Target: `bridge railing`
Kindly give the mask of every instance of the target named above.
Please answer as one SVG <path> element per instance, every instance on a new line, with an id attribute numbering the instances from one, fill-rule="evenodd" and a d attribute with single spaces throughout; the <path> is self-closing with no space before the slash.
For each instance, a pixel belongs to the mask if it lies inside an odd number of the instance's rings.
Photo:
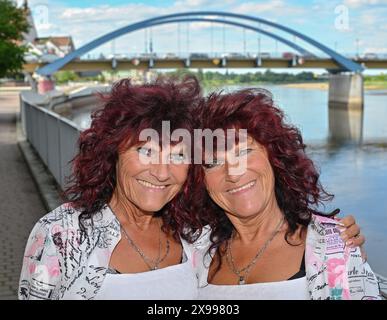
<path id="1" fill-rule="evenodd" d="M 81 129 L 73 122 L 61 116 L 56 113 L 38 105 L 32 101 L 22 92 L 20 96 L 22 130 L 24 131 L 26 138 L 36 151 L 55 179 L 58 184 L 64 189 L 66 185 L 67 178 L 71 172 L 71 167 L 69 163 L 75 155 L 77 142 Z"/>

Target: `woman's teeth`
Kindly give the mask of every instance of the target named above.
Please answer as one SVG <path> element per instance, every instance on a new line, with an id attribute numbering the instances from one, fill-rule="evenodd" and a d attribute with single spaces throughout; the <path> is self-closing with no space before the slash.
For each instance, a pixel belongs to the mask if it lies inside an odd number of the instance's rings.
<path id="1" fill-rule="evenodd" d="M 164 185 L 155 185 L 146 181 L 142 180 L 138 180 L 140 179 L 136 180 L 141 184 L 145 186 L 145 187 L 159 189 L 164 189 L 168 186 Z"/>
<path id="2" fill-rule="evenodd" d="M 255 180 L 238 188 L 233 189 L 229 190 L 227 191 L 232 194 L 238 192 L 242 190 L 247 189 L 255 185 L 256 181 Z"/>

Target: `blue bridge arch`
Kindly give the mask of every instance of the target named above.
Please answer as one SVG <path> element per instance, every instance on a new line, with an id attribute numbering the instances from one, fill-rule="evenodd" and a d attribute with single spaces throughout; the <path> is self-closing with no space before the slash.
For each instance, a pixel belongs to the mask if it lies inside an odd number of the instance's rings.
<path id="1" fill-rule="evenodd" d="M 245 15 L 225 12 L 209 11 L 199 11 L 195 12 L 189 12 L 166 15 L 145 20 L 126 26 L 104 35 L 94 40 L 74 51 L 64 57 L 57 60 L 38 69 L 36 73 L 42 75 L 51 75 L 60 69 L 69 62 L 81 56 L 99 46 L 120 36 L 136 31 L 154 26 L 173 23 L 186 22 L 201 22 L 199 21 L 221 23 L 248 29 L 266 35 L 279 41 L 289 46 L 304 55 L 306 54 L 314 56 L 310 52 L 286 39 L 257 27 L 239 22 L 222 19 L 214 19 L 213 16 L 219 16 L 223 18 L 232 17 L 230 18 L 241 19 L 267 25 L 294 35 L 322 51 L 333 59 L 341 67 L 341 71 L 360 72 L 364 70 L 362 66 L 343 56 L 331 49 L 311 38 L 285 26 L 261 18 Z"/>

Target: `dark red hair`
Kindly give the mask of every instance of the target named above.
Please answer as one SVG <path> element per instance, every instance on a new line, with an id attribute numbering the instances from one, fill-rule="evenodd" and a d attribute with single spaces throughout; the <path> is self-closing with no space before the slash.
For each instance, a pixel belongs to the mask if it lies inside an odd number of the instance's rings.
<path id="1" fill-rule="evenodd" d="M 225 130 L 230 128 L 247 129 L 248 134 L 253 137 L 256 141 L 266 148 L 269 160 L 275 176 L 275 195 L 280 208 L 283 212 L 289 228 L 285 238 L 294 233 L 299 225 L 307 226 L 311 219 L 312 214 L 324 214 L 317 209 L 318 205 L 333 198 L 333 196 L 325 192 L 319 181 L 319 174 L 313 162 L 305 153 L 305 145 L 299 130 L 293 125 L 286 123 L 284 113 L 274 105 L 271 93 L 262 89 L 246 89 L 227 94 L 217 93 L 210 94 L 207 100 L 200 108 L 200 115 L 201 127 L 213 130 L 220 128 Z M 196 180 L 194 184 L 197 210 L 205 222 L 211 226 L 212 230 L 211 239 L 213 243 L 211 249 L 217 247 L 232 236 L 233 226 L 224 212 L 208 195 L 204 186 L 204 173 L 201 166 L 195 166 L 195 172 Z"/>
<path id="2" fill-rule="evenodd" d="M 123 79 L 116 83 L 109 94 L 100 96 L 105 106 L 93 113 L 91 127 L 81 133 L 79 140 L 79 152 L 72 161 L 73 165 L 73 171 L 70 180 L 70 185 L 65 192 L 68 200 L 72 202 L 73 207 L 81 210 L 80 223 L 83 229 L 85 219 L 90 219 L 109 202 L 116 186 L 116 164 L 119 152 L 123 147 L 128 148 L 138 143 L 139 133 L 146 128 L 155 129 L 161 136 L 161 127 L 162 121 L 170 121 L 171 132 L 177 128 L 183 128 L 192 133 L 194 123 L 192 110 L 201 100 L 201 92 L 199 84 L 195 77 L 189 76 L 180 81 L 170 78 L 159 78 L 153 82 L 142 85 L 133 85 L 130 79 Z M 163 219 L 163 227 L 165 231 L 172 231 L 176 238 L 180 233 L 185 238 L 184 231 L 188 225 L 192 231 L 198 226 L 198 221 L 190 215 L 189 202 L 184 200 L 189 199 L 188 186 L 188 180 L 192 178 L 192 166 L 190 166 L 187 180 L 179 194 L 159 212 Z"/>

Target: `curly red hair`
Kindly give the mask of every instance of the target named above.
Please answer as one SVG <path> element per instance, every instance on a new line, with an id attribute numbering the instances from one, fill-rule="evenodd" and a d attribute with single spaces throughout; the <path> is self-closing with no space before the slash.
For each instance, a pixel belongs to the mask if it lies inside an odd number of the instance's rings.
<path id="1" fill-rule="evenodd" d="M 197 78 L 190 76 L 180 81 L 176 79 L 160 77 L 151 83 L 140 85 L 133 85 L 129 79 L 123 79 L 116 83 L 109 94 L 100 95 L 104 104 L 103 108 L 96 111 L 92 114 L 92 120 L 90 128 L 82 132 L 79 138 L 79 152 L 72 161 L 73 169 L 69 185 L 64 194 L 71 203 L 73 207 L 81 210 L 80 223 L 83 230 L 85 219 L 91 219 L 93 215 L 102 209 L 110 200 L 116 185 L 116 164 L 119 152 L 136 144 L 142 129 L 149 128 L 155 129 L 161 137 L 161 121 L 170 121 L 170 129 L 183 128 L 192 133 L 194 123 L 192 110 L 201 100 L 201 91 Z M 179 234 L 188 240 L 187 225 L 192 230 L 199 227 L 199 221 L 190 214 L 189 201 L 182 201 L 189 198 L 188 183 L 192 176 L 192 166 L 190 166 L 187 180 L 179 194 L 159 212 L 163 219 L 163 227 L 165 231 L 172 231 L 176 239 Z"/>
<path id="2" fill-rule="evenodd" d="M 329 194 L 324 190 L 319 181 L 319 174 L 313 162 L 305 153 L 305 145 L 299 130 L 294 126 L 286 122 L 284 113 L 275 106 L 270 92 L 263 89 L 244 89 L 233 93 L 223 94 L 222 92 L 210 94 L 205 103 L 200 106 L 200 125 L 202 129 L 207 128 L 213 130 L 220 128 L 224 130 L 232 128 L 239 129 L 246 129 L 249 135 L 266 148 L 269 160 L 275 176 L 275 194 L 280 208 L 283 212 L 289 228 L 285 238 L 294 233 L 299 225 L 307 226 L 311 219 L 312 214 L 324 214 L 316 209 L 321 204 L 332 199 L 333 195 Z M 195 210 L 200 213 L 203 221 L 211 226 L 212 230 L 211 238 L 213 245 L 210 250 L 218 246 L 231 237 L 233 226 L 224 212 L 208 195 L 204 186 L 204 174 L 202 166 L 195 166 L 195 172 L 194 193 L 197 206 Z M 331 215 L 337 213 L 336 209 Z"/>

